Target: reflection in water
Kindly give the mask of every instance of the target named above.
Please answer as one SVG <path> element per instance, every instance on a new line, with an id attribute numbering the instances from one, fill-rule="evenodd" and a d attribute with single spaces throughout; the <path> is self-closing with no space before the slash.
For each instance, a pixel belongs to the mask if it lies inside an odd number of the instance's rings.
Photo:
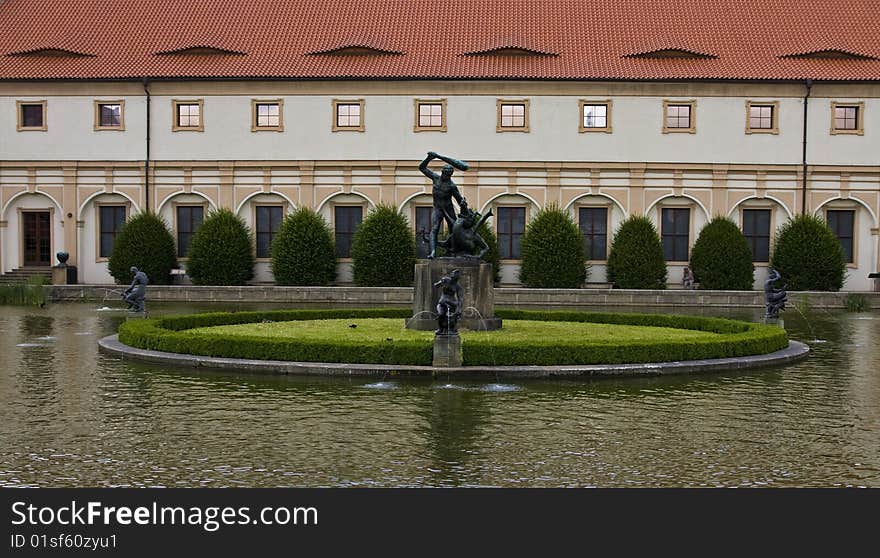
<path id="1" fill-rule="evenodd" d="M 121 361 L 96 352 L 97 339 L 116 330 L 124 316 L 83 305 L 54 305 L 44 309 L 3 307 L 0 324 L 0 486 L 839 486 L 880 486 L 880 315 L 819 311 L 785 314 L 785 326 L 796 340 L 827 339 L 827 343 L 814 343 L 809 358 L 790 367 L 704 376 L 582 381 L 479 383 L 445 379 L 437 381 L 262 377 L 164 368 Z M 693 311 L 757 320 L 761 310 L 722 311 L 702 308 Z"/>

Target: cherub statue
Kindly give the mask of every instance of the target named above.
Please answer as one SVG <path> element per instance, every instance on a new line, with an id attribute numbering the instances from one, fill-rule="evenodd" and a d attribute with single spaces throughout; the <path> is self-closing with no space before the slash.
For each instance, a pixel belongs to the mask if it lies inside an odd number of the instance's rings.
<path id="1" fill-rule="evenodd" d="M 444 276 L 434 284 L 435 288 L 440 287 L 441 294 L 436 307 L 438 316 L 438 328 L 435 333 L 439 335 L 447 335 L 457 333 L 457 321 L 462 316 L 463 289 L 458 282 L 460 275 L 460 270 L 454 269 L 450 276 Z"/>
<path id="2" fill-rule="evenodd" d="M 778 318 L 780 311 L 785 309 L 785 305 L 787 301 L 786 284 L 781 288 L 775 288 L 774 283 L 782 278 L 776 269 L 770 267 L 768 277 L 764 284 L 765 302 L 765 318 L 769 318 L 774 319 Z"/>

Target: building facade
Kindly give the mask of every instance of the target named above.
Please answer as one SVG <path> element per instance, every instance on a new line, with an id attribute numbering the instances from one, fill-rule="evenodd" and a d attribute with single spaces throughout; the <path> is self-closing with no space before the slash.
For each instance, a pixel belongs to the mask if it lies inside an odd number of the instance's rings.
<path id="1" fill-rule="evenodd" d="M 60 38 L 20 23 L 0 44 L 0 261 L 3 273 L 24 267 L 49 267 L 56 251 L 68 251 L 83 283 L 110 283 L 106 261 L 119 225 L 133 213 L 149 209 L 164 217 L 173 231 L 183 268 L 189 240 L 208 211 L 225 206 L 242 216 L 254 232 L 257 281 L 271 281 L 267 247 L 282 216 L 300 206 L 315 208 L 336 230 L 340 284 L 350 281 L 349 240 L 359 221 L 378 203 L 395 203 L 417 231 L 430 229 L 430 184 L 416 167 L 429 149 L 467 161 L 471 169 L 453 176 L 471 207 L 492 211 L 502 256 L 502 284 L 517 284 L 519 239 L 531 215 L 553 203 L 569 211 L 582 230 L 591 263 L 590 284 L 605 284 L 605 262 L 615 228 L 630 214 L 646 214 L 657 224 L 668 260 L 670 284 L 677 284 L 701 227 L 715 215 L 728 216 L 740 225 L 754 252 L 757 286 L 764 280 L 777 226 L 801 212 L 823 216 L 839 237 L 849 260 L 845 290 L 869 290 L 880 259 L 880 44 L 854 44 L 853 31 L 822 45 L 770 44 L 772 69 L 755 56 L 754 67 L 764 76 L 751 76 L 730 60 L 745 56 L 735 38 L 701 44 L 697 32 L 632 45 L 604 44 L 605 54 L 635 67 L 604 75 L 544 73 L 583 46 L 568 44 L 566 35 L 497 37 L 487 25 L 482 50 L 458 35 L 448 40 L 467 66 L 450 78 L 448 69 L 378 71 L 391 61 L 422 53 L 424 40 L 389 28 L 355 40 L 346 26 L 331 27 L 320 39 L 303 32 L 298 59 L 319 67 L 297 77 L 291 69 L 238 76 L 229 67 L 250 57 L 262 35 L 227 37 L 202 15 L 200 33 L 183 41 L 158 33 L 152 43 L 96 42 L 81 28 L 61 25 Z M 0 20 L 21 21 L 21 10 L 58 10 L 43 2 L 0 2 Z M 128 49 L 144 52 L 121 68 L 101 58 Z M 512 14 L 524 10 L 535 25 L 542 23 L 532 3 L 506 2 Z M 270 13 L 272 3 L 255 2 L 248 18 Z M 429 3 L 408 2 L 416 20 Z M 868 10 L 867 24 L 880 32 L 880 17 Z M 854 20 L 860 15 L 858 2 L 843 15 Z M 476 10 L 489 10 L 494 2 L 476 2 Z M 465 10 L 466 3 L 450 2 L 449 9 Z M 656 9 L 685 4 L 669 0 Z M 216 10 L 236 10 L 228 4 L 218 3 Z M 95 3 L 69 2 L 87 10 Z M 567 2 L 549 2 L 561 11 Z M 169 9 L 185 4 L 168 0 Z"/>

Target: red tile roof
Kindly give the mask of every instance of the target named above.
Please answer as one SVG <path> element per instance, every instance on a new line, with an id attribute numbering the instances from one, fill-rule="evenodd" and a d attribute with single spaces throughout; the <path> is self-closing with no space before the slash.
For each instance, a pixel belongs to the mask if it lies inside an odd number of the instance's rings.
<path id="1" fill-rule="evenodd" d="M 0 80 L 35 79 L 215 78 L 485 79 L 598 80 L 835 80 L 880 81 L 880 0 L 247 0 L 0 0 Z M 397 54 L 309 54 L 335 47 L 360 46 Z M 661 50 L 678 50 L 715 55 L 701 58 L 631 56 Z M 857 54 L 867 58 L 791 57 L 792 53 L 835 51 Z M 12 55 L 43 48 L 95 56 Z M 185 52 L 207 46 L 216 51 L 210 55 Z M 155 54 L 181 50 L 181 54 Z"/>

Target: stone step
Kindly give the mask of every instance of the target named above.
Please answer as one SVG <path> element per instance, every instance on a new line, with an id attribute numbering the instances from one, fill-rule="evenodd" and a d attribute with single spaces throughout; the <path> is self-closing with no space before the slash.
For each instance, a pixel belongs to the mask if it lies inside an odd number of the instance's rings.
<path id="1" fill-rule="evenodd" d="M 4 274 L 0 274 L 0 283 L 15 283 L 24 282 L 33 277 L 42 277 L 48 281 L 46 282 L 51 282 L 52 275 L 51 268 L 41 267 L 21 267 Z"/>

